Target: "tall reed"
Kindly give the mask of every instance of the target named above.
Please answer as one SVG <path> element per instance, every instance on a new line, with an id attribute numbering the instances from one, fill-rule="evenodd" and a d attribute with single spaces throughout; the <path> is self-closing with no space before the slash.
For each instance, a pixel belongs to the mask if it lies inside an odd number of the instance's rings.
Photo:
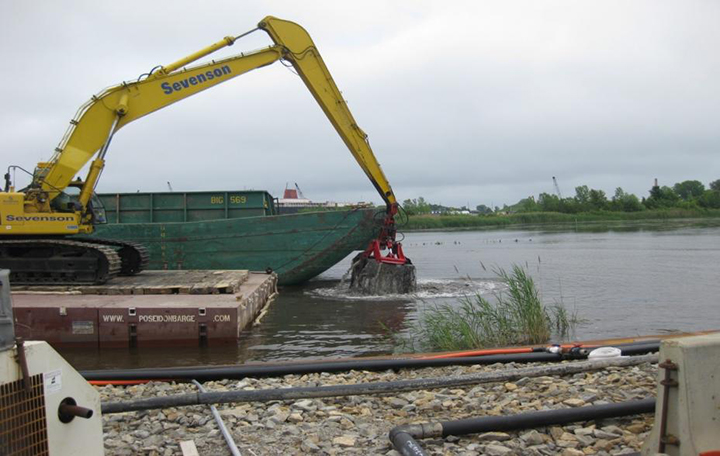
<path id="1" fill-rule="evenodd" d="M 538 291 L 532 278 L 523 267 L 514 265 L 510 272 L 500 268 L 495 270 L 505 289 L 495 294 L 493 303 L 479 295 L 463 298 L 459 305 L 439 304 L 426 307 L 418 319 L 405 334 L 394 333 L 393 338 L 401 348 L 426 351 L 437 350 L 457 350 L 514 345 L 539 344 L 546 343 L 554 336 L 561 338 L 567 337 L 581 320 L 574 314 L 569 314 L 563 306 L 559 304 L 548 308 L 541 301 Z"/>

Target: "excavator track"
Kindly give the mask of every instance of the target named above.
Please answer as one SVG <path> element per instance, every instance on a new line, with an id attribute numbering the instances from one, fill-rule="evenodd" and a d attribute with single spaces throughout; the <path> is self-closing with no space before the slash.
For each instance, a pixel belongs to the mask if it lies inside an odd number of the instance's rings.
<path id="1" fill-rule="evenodd" d="M 0 268 L 10 269 L 10 282 L 15 285 L 75 285 L 102 284 L 121 273 L 121 260 L 119 254 L 111 247 L 95 243 L 61 239 L 23 239 L 21 240 L 0 240 Z"/>
<path id="2" fill-rule="evenodd" d="M 113 247 L 120 257 L 121 263 L 120 276 L 126 276 L 135 275 L 146 269 L 149 263 L 149 252 L 143 245 L 133 242 L 99 238 L 94 238 L 74 237 L 73 239 L 83 242 L 109 246 Z"/>

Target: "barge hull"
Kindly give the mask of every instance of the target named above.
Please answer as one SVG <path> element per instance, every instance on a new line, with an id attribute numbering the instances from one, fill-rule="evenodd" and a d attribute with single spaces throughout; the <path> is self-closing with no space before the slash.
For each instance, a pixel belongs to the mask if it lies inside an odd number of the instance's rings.
<path id="1" fill-rule="evenodd" d="M 278 274 L 280 285 L 296 285 L 311 279 L 333 266 L 354 251 L 365 249 L 368 243 L 377 236 L 380 226 L 375 209 L 355 209 L 344 211 L 333 211 L 201 221 L 158 223 L 117 223 L 98 226 L 94 235 L 99 237 L 137 242 L 145 246 L 150 251 L 150 263 L 147 269 L 162 270 L 206 269 L 211 270 L 245 269 L 256 271 L 272 270 Z"/>
<path id="2" fill-rule="evenodd" d="M 68 347 L 104 347 L 186 346 L 211 345 L 227 343 L 236 343 L 241 331 L 251 325 L 262 309 L 272 301 L 276 294 L 277 276 L 273 274 L 249 273 L 244 281 L 233 286 L 233 293 L 199 294 L 184 293 L 176 294 L 148 294 L 132 293 L 110 294 L 83 294 L 83 290 L 17 292 L 13 293 L 13 306 L 17 335 L 27 340 L 44 340 L 53 345 Z M 161 271 L 164 275 L 174 273 Z"/>

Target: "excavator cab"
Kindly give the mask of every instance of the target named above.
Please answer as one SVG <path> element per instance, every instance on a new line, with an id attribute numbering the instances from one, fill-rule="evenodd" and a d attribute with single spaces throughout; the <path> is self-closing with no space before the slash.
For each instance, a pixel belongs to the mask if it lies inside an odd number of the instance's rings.
<path id="1" fill-rule="evenodd" d="M 71 213 L 81 209 L 79 201 L 79 196 L 83 185 L 82 181 L 77 180 L 73 182 L 51 202 L 51 206 L 54 211 Z M 103 224 L 107 224 L 106 209 L 97 194 L 93 193 L 87 207 L 87 212 L 90 216 L 90 222 L 94 225 Z"/>
<path id="2" fill-rule="evenodd" d="M 94 225 L 103 224 L 107 224 L 107 220 L 105 207 L 100 199 L 97 194 L 93 193 L 90 200 L 88 208 L 92 218 L 92 222 Z"/>

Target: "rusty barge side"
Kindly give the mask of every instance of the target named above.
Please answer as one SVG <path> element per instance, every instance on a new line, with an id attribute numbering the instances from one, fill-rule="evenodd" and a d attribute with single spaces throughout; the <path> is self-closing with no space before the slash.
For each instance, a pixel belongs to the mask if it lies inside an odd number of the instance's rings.
<path id="1" fill-rule="evenodd" d="M 277 294 L 277 275 L 242 271 L 205 271 L 202 279 L 197 278 L 199 271 L 147 271 L 135 277 L 135 282 L 113 283 L 99 287 L 65 287 L 61 289 L 48 288 L 42 291 L 15 290 L 12 296 L 17 335 L 27 340 L 44 340 L 54 345 L 68 347 L 131 347 L 181 345 L 190 346 L 236 343 L 241 331 L 248 327 Z"/>

